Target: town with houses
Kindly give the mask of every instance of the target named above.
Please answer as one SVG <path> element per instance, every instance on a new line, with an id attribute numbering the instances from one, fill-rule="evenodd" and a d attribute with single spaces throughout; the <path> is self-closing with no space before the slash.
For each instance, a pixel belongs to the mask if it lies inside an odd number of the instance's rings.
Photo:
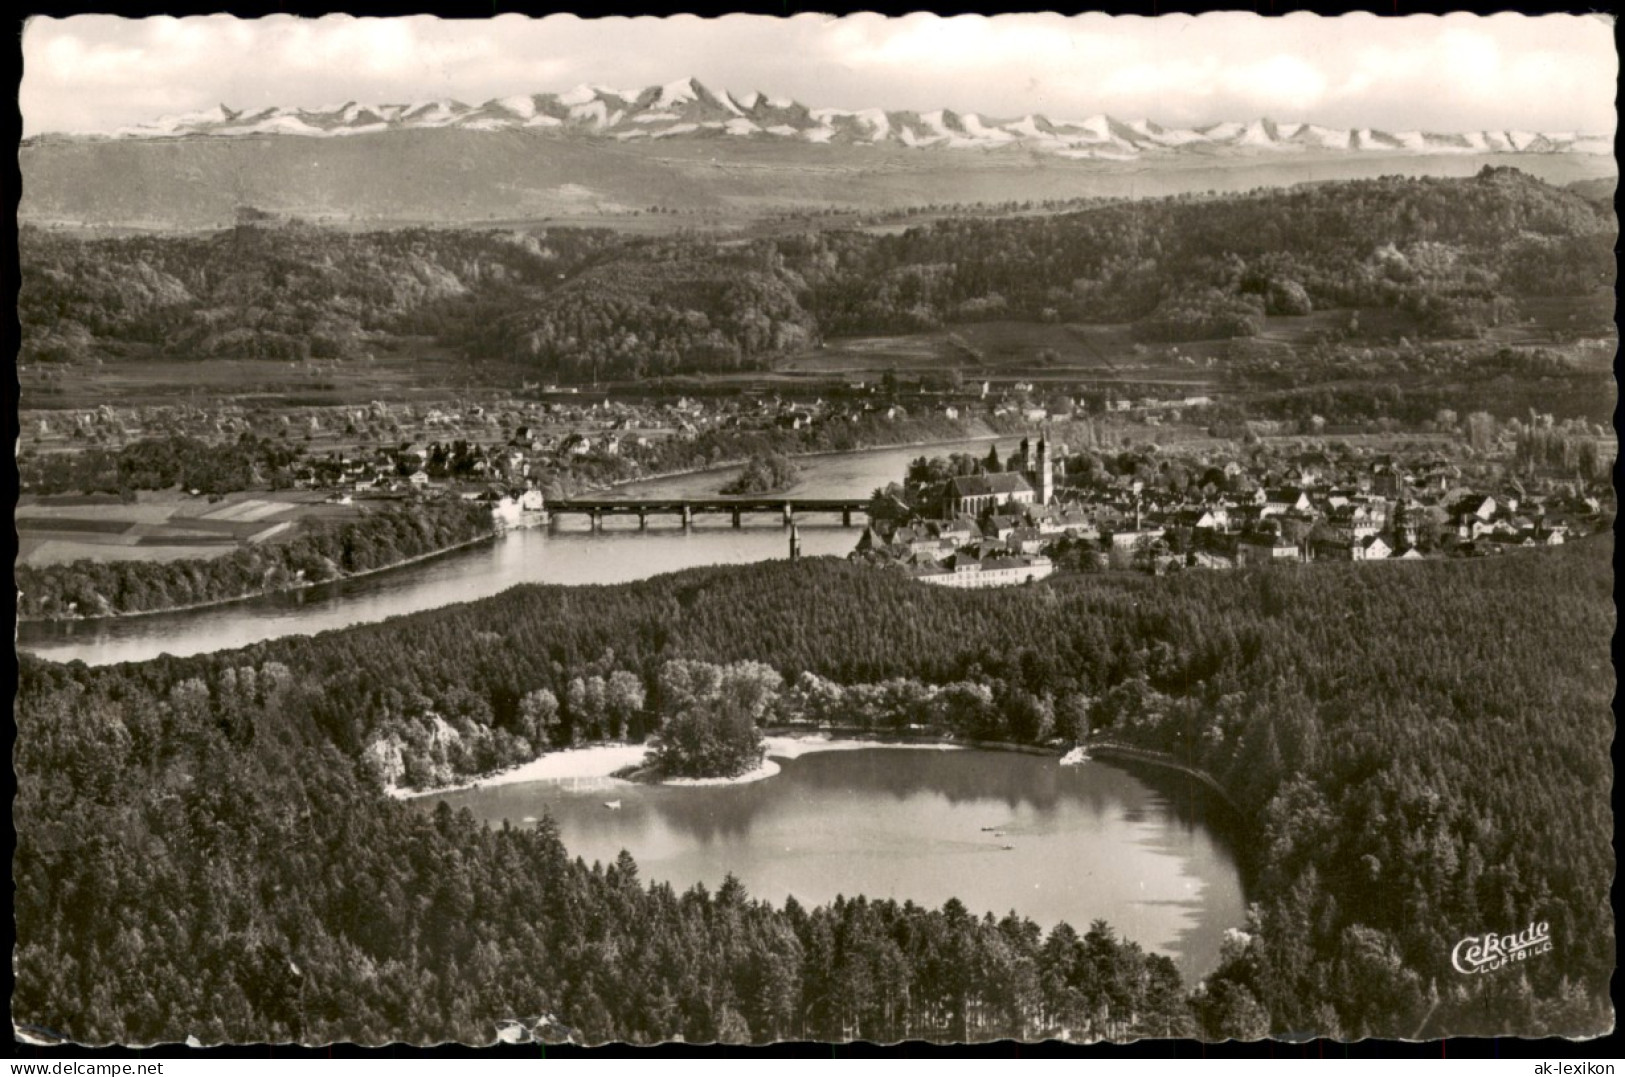
<path id="1" fill-rule="evenodd" d="M 1212 398 L 1130 396 L 1075 386 L 1072 394 L 1023 382 L 968 385 L 956 392 L 854 382 L 813 400 L 737 395 L 625 399 L 534 385 L 518 393 L 427 405 L 399 402 L 297 409 L 170 405 L 24 414 L 23 493 L 29 493 L 31 463 L 89 448 L 113 450 L 147 438 L 256 439 L 283 447 L 285 464 L 257 477 L 265 490 L 305 491 L 335 506 L 382 499 L 459 497 L 490 502 L 499 527 L 543 518 L 547 500 L 632 480 L 730 463 L 768 434 L 787 452 L 880 447 L 900 441 L 890 433 L 910 418 L 945 437 L 1030 434 L 1012 454 L 917 461 L 908 480 L 875 500 L 852 558 L 899 568 L 926 583 L 967 589 L 1028 583 L 1061 571 L 1124 570 L 1157 573 L 1261 564 L 1483 556 L 1531 546 L 1547 546 L 1610 526 L 1612 502 L 1596 483 L 1532 468 L 1517 477 L 1493 461 L 1510 457 L 1520 420 L 1498 431 L 1499 443 L 1463 457 L 1459 438 L 1389 442 L 1414 451 L 1389 452 L 1268 422 L 1248 422 L 1248 439 L 1169 437 L 1199 435 Z M 1081 433 L 1089 443 L 1069 449 L 1054 433 Z M 1527 428 L 1551 427 L 1551 417 L 1530 415 Z"/>
<path id="2" fill-rule="evenodd" d="M 984 460 L 916 461 L 906 487 L 891 489 L 858 542 L 853 559 L 900 568 L 921 582 L 954 587 L 990 587 L 1039 581 L 1065 566 L 1085 571 L 1115 568 L 1163 574 L 1185 570 L 1324 561 L 1370 562 L 1452 556 L 1487 556 L 1524 548 L 1560 545 L 1568 538 L 1611 527 L 1611 512 L 1578 482 L 1511 479 L 1496 488 L 1469 479 L 1461 466 L 1439 452 L 1408 459 L 1389 454 L 1313 449 L 1278 455 L 1261 464 L 1162 459 L 1160 469 L 1106 470 L 1092 454 L 1086 467 L 1069 470 L 1067 450 L 1038 435 L 1001 461 L 995 450 Z M 935 463 L 965 471 L 945 478 L 931 474 Z"/>
<path id="3" fill-rule="evenodd" d="M 426 405 L 399 401 L 303 407 L 187 403 L 23 411 L 20 462 L 37 462 L 91 449 L 114 451 L 144 439 L 186 437 L 202 440 L 260 439 L 277 442 L 291 459 L 289 467 L 262 476 L 265 488 L 322 490 L 341 497 L 403 495 L 487 485 L 493 490 L 567 484 L 587 473 L 592 485 L 643 478 L 676 470 L 729 463 L 725 452 L 697 461 L 675 449 L 704 437 L 774 433 L 812 442 L 815 450 L 881 447 L 893 443 L 887 428 L 910 419 L 935 421 L 948 439 L 980 422 L 994 432 L 1011 433 L 1028 425 L 1098 412 L 1153 426 L 1179 419 L 1183 410 L 1211 405 L 1210 397 L 1134 399 L 1079 389 L 1076 396 L 1051 390 L 1046 397 L 1032 382 L 980 383 L 957 393 L 929 388 L 925 378 L 906 390 L 889 379 L 847 381 L 810 400 L 740 394 L 629 398 L 550 385 L 526 384 L 521 392 Z M 31 492 L 27 467 L 21 491 Z"/>

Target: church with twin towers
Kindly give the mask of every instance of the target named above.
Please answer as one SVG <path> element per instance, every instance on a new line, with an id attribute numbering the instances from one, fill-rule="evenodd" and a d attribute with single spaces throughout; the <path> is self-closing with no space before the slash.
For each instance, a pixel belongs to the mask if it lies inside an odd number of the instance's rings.
<path id="1" fill-rule="evenodd" d="M 1045 437 L 1040 433 L 1035 444 L 1026 437 L 1003 465 L 1005 470 L 970 476 L 956 476 L 948 482 L 943 495 L 942 516 L 950 519 L 962 516 L 980 517 L 1008 506 L 1048 506 L 1054 502 L 1053 463 Z M 989 455 L 996 460 L 996 446 Z"/>

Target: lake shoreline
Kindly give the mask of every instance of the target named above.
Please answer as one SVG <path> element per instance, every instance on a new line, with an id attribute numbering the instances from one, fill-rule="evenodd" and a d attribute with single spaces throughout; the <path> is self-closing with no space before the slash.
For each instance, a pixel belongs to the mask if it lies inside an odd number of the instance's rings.
<path id="1" fill-rule="evenodd" d="M 1016 908 L 1042 925 L 1086 923 L 1109 912 L 1127 936 L 1170 957 L 1195 981 L 1216 967 L 1224 929 L 1245 924 L 1247 874 L 1243 859 L 1220 807 L 1181 775 L 1115 757 L 1069 767 L 1061 747 L 962 741 L 924 735 L 853 737 L 780 726 L 768 740 L 769 766 L 732 779 L 666 782 L 607 777 L 613 762 L 641 754 L 643 745 L 601 745 L 552 753 L 542 761 L 558 780 L 524 784 L 517 769 L 480 783 L 415 795 L 391 791 L 418 812 L 446 803 L 491 827 L 552 824 L 573 855 L 607 864 L 624 848 L 636 857 L 643 877 L 682 889 L 699 884 L 714 890 L 730 872 L 766 900 L 823 903 L 843 893 L 935 904 L 956 898 L 976 915 Z M 789 759 L 819 755 L 793 767 Z"/>
<path id="2" fill-rule="evenodd" d="M 787 725 L 764 729 L 765 750 L 762 764 L 736 776 L 711 778 L 661 778 L 650 775 L 645 765 L 648 743 L 609 742 L 555 750 L 515 766 L 455 784 L 424 790 L 388 786 L 387 793 L 398 800 L 416 800 L 439 795 L 499 786 L 551 781 L 604 781 L 607 788 L 615 784 L 697 788 L 749 784 L 777 776 L 782 769 L 775 760 L 795 760 L 806 754 L 886 748 L 950 751 L 977 750 L 1062 758 L 1079 747 L 1086 752 L 1085 761 L 1135 763 L 1182 774 L 1197 781 L 1235 814 L 1241 810 L 1224 787 L 1212 774 L 1163 752 L 1110 742 L 1082 743 L 1075 746 L 1038 745 L 1015 742 L 961 739 L 935 734 L 874 733 L 855 727 L 827 727 L 815 731 Z"/>
<path id="3" fill-rule="evenodd" d="M 775 776 L 781 771 L 773 759 L 792 760 L 807 754 L 889 747 L 950 751 L 983 747 L 975 742 L 962 742 L 939 737 L 910 740 L 870 739 L 849 735 L 829 736 L 805 730 L 794 732 L 771 732 L 766 735 L 767 748 L 762 766 L 730 778 L 679 778 L 645 781 L 617 776 L 642 766 L 648 747 L 645 743 L 611 742 L 557 750 L 503 770 L 455 784 L 424 790 L 390 786 L 386 792 L 398 800 L 416 800 L 437 795 L 499 786 L 548 781 L 600 780 L 608 783 L 643 784 L 688 787 L 746 784 Z M 1058 754 L 1044 749 L 1027 754 Z"/>
<path id="4" fill-rule="evenodd" d="M 1108 763 L 1114 760 L 1137 763 L 1179 772 L 1197 781 L 1214 794 L 1232 811 L 1240 815 L 1241 810 L 1221 783 L 1213 776 L 1200 768 L 1182 761 L 1168 753 L 1110 742 L 1089 744 L 1083 744 L 1091 758 Z"/>

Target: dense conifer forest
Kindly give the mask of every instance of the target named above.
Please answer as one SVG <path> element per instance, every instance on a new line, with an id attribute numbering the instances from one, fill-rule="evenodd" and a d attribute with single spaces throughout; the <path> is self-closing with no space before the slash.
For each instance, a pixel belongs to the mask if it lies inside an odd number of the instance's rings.
<path id="1" fill-rule="evenodd" d="M 966 1037 L 1324 1034 L 1343 1037 L 1602 1032 L 1613 1023 L 1606 987 L 1614 966 L 1610 792 L 1612 583 L 1608 543 L 1596 540 L 1484 561 L 1252 570 L 1163 580 L 1084 575 L 1008 591 L 953 593 L 828 559 L 699 570 L 613 587 L 521 587 L 485 602 L 229 653 L 98 669 L 22 658 L 16 755 L 16 1019 L 85 1040 L 233 1039 L 488 1040 L 502 1018 L 546 1015 L 584 1040 Z M 1214 776 L 1235 803 L 1253 914 L 1203 984 L 1181 984 L 1170 962 L 1116 939 L 1105 924 L 1042 931 L 1021 919 L 852 898 L 818 910 L 751 902 L 748 879 L 683 894 L 640 880 L 629 857 L 607 866 L 572 862 L 550 827 L 484 829 L 469 816 L 387 798 L 377 745 L 447 726 L 423 772 L 442 780 L 599 735 L 645 735 L 670 711 L 674 662 L 759 665 L 816 721 L 816 700 L 862 701 L 879 724 L 923 698 L 951 701 L 915 712 L 944 731 L 1035 742 L 1082 736 L 1159 751 Z M 1500 973 L 1465 977 L 1451 968 L 1450 949 L 1465 936 L 1518 930 L 1533 919 L 1550 923 L 1554 952 Z"/>
<path id="2" fill-rule="evenodd" d="M 1472 337 L 1520 315 L 1519 303 L 1530 298 L 1592 295 L 1612 281 L 1615 222 L 1605 208 L 1509 169 L 1488 169 L 1473 179 L 1378 178 L 1212 198 L 1189 197 L 1102 204 L 1050 216 L 936 221 L 893 235 L 830 231 L 742 241 L 693 234 L 629 239 L 607 231 L 552 229 L 544 233 L 412 230 L 349 235 L 298 225 L 248 224 L 210 237 L 77 240 L 25 228 L 21 236 L 23 361 L 48 362 L 164 354 L 195 357 L 346 358 L 399 347 L 406 338 L 431 337 L 470 356 L 523 360 L 560 382 L 754 368 L 832 335 L 918 331 L 955 323 L 995 320 L 1131 324 L 1146 342 L 1247 337 L 1259 333 L 1264 317 L 1333 308 L 1378 308 L 1405 312 L 1421 336 Z"/>

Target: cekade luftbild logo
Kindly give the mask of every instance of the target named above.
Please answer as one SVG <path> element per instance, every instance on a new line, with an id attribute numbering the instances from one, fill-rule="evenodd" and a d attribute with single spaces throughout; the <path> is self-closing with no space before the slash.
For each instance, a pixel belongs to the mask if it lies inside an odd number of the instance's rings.
<path id="1" fill-rule="evenodd" d="M 1552 949 L 1549 923 L 1533 922 L 1516 934 L 1471 936 L 1462 939 L 1454 948 L 1451 955 L 1452 964 L 1457 971 L 1464 974 L 1475 974 L 1495 971 L 1537 955 L 1550 953 Z"/>

